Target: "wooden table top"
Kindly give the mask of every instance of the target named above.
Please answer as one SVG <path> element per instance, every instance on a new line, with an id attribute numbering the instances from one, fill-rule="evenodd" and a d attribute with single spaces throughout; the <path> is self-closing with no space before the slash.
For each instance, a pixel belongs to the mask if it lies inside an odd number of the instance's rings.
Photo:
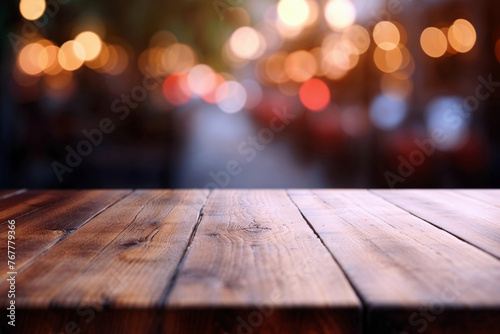
<path id="1" fill-rule="evenodd" d="M 0 191 L 1 241 L 0 301 L 4 310 L 14 298 L 16 333 L 408 333 L 500 333 L 500 190 L 303 190 L 36 190 Z M 7 237 L 15 224 L 15 267 L 9 271 Z M 4 315 L 0 324 L 0 333 L 13 332 Z M 13 281 L 6 281 L 15 273 L 15 298 L 8 297 Z"/>

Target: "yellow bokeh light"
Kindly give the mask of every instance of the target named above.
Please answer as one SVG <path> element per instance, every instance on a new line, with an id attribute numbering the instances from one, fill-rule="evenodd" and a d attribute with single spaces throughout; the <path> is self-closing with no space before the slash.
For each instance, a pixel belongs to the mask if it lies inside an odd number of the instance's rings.
<path id="1" fill-rule="evenodd" d="M 25 73 L 31 75 L 39 75 L 45 68 L 49 60 L 49 57 L 46 50 L 44 45 L 38 42 L 34 42 L 27 45 L 18 53 L 17 63 L 20 69 Z"/>
<path id="2" fill-rule="evenodd" d="M 448 31 L 448 40 L 450 44 L 457 52 L 464 53 L 470 51 L 474 45 L 476 41 L 476 31 L 471 23 L 464 19 L 457 19 L 450 27 Z"/>
<path id="3" fill-rule="evenodd" d="M 288 26 L 294 27 L 298 27 L 302 26 L 307 23 L 309 16 L 310 10 L 307 2 L 303 0 L 281 0 L 278 4 L 277 9 L 278 16 L 281 22 Z"/>
<path id="4" fill-rule="evenodd" d="M 254 29 L 250 27 L 241 27 L 234 31 L 229 41 L 229 45 L 233 54 L 242 59 L 253 59 L 257 58 L 262 55 L 265 50 L 265 41 L 261 34 Z"/>
<path id="5" fill-rule="evenodd" d="M 45 46 L 45 51 L 47 55 L 47 61 L 46 65 L 43 70 L 44 73 L 51 75 L 55 75 L 61 72 L 62 68 L 58 60 L 59 49 L 60 48 L 52 44 L 48 44 L 50 45 Z"/>
<path id="6" fill-rule="evenodd" d="M 73 71 L 81 67 L 83 64 L 85 56 L 85 51 L 82 45 L 75 41 L 71 40 L 66 42 L 61 46 L 59 50 L 58 57 L 59 62 L 63 69 L 69 71 Z"/>
<path id="7" fill-rule="evenodd" d="M 91 31 L 85 31 L 75 36 L 75 41 L 79 43 L 83 47 L 85 54 L 84 60 L 89 61 L 97 58 L 102 48 L 102 42 L 99 36 L 95 33 Z"/>
<path id="8" fill-rule="evenodd" d="M 403 56 L 400 48 L 398 47 L 388 50 L 381 49 L 380 47 L 376 47 L 374 54 L 374 61 L 377 68 L 383 72 L 388 73 L 392 73 L 400 69 L 403 61 Z"/>
<path id="9" fill-rule="evenodd" d="M 36 20 L 42 16 L 46 8 L 46 4 L 45 0 L 21 0 L 19 4 L 19 9 L 21 14 L 25 19 L 30 20 Z"/>
<path id="10" fill-rule="evenodd" d="M 108 61 L 102 68 L 103 72 L 113 75 L 117 75 L 122 73 L 127 67 L 129 59 L 128 60 L 128 55 L 124 48 L 119 45 L 108 45 L 108 49 L 109 55 Z"/>
<path id="11" fill-rule="evenodd" d="M 352 25 L 356 18 L 356 10 L 354 6 L 350 1 L 346 0 L 330 0 L 325 7 L 325 18 L 330 28 L 334 30 L 342 30 Z"/>
<path id="12" fill-rule="evenodd" d="M 444 33 L 440 29 L 433 27 L 427 27 L 422 33 L 420 39 L 420 43 L 423 50 L 428 56 L 435 58 L 441 57 L 446 51 L 448 46 L 446 37 Z"/>
<path id="13" fill-rule="evenodd" d="M 313 77 L 317 70 L 317 65 L 315 57 L 311 53 L 304 50 L 301 50 L 290 53 L 286 58 L 285 63 L 285 71 L 288 76 L 293 80 L 297 82 L 303 82 Z"/>
<path id="14" fill-rule="evenodd" d="M 386 50 L 390 50 L 396 48 L 400 42 L 400 33 L 396 25 L 391 22 L 387 21 L 382 21 L 377 23 L 373 31 L 373 37 L 375 42 L 380 49 Z"/>

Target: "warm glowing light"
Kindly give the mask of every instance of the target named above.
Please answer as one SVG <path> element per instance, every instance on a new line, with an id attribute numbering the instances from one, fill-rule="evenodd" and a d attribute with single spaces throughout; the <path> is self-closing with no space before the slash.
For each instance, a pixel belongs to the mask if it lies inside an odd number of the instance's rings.
<path id="1" fill-rule="evenodd" d="M 299 94 L 300 99 L 303 105 L 307 108 L 314 111 L 319 111 L 325 109 L 329 103 L 330 99 L 330 92 L 328 86 L 324 82 L 317 78 L 313 78 L 303 83 L 300 89 Z"/>
<path id="2" fill-rule="evenodd" d="M 420 43 L 423 50 L 428 56 L 435 58 L 441 57 L 446 51 L 448 46 L 445 34 L 439 29 L 434 27 L 427 27 L 422 33 L 420 39 Z"/>
<path id="3" fill-rule="evenodd" d="M 317 20 L 319 16 L 320 10 L 319 6 L 316 0 L 304 0 L 307 2 L 309 9 L 309 13 L 308 17 L 306 21 L 306 25 L 310 25 L 314 24 Z"/>
<path id="4" fill-rule="evenodd" d="M 223 76 L 217 73 L 214 73 L 215 81 L 214 85 L 212 87 L 209 91 L 202 95 L 202 99 L 206 102 L 211 104 L 215 104 L 217 103 L 216 96 L 216 92 L 218 87 L 226 81 Z"/>
<path id="5" fill-rule="evenodd" d="M 214 72 L 208 65 L 200 64 L 193 67 L 189 72 L 187 78 L 187 82 L 190 89 L 193 93 L 202 96 L 209 93 L 214 87 L 216 83 L 216 77 Z"/>
<path id="6" fill-rule="evenodd" d="M 381 50 L 391 50 L 397 47 L 400 41 L 400 34 L 398 29 L 394 23 L 387 21 L 382 21 L 377 23 L 373 31 L 373 37 L 375 42 Z"/>
<path id="7" fill-rule="evenodd" d="M 195 53 L 191 47 L 185 44 L 175 43 L 168 47 L 165 51 L 163 58 L 163 64 L 165 68 L 168 72 L 186 72 L 190 70 L 196 63 L 196 57 Z"/>
<path id="8" fill-rule="evenodd" d="M 20 12 L 23 17 L 28 20 L 36 20 L 42 16 L 46 8 L 46 4 L 45 0 L 21 0 L 19 4 L 19 6 Z"/>
<path id="9" fill-rule="evenodd" d="M 356 10 L 354 6 L 351 1 L 345 0 L 330 0 L 325 7 L 325 18 L 330 28 L 334 30 L 342 30 L 348 27 L 353 24 L 356 18 Z"/>
<path id="10" fill-rule="evenodd" d="M 191 97 L 191 93 L 187 84 L 187 73 L 173 73 L 167 77 L 163 83 L 162 88 L 163 94 L 166 100 L 170 103 L 177 106 L 183 105 L 189 101 Z"/>
<path id="11" fill-rule="evenodd" d="M 36 43 L 31 43 L 25 46 L 19 53 L 17 61 L 18 61 L 18 65 L 23 72 L 30 75 L 39 75 L 45 68 L 49 60 L 49 56 L 45 48 L 41 43 L 35 42 Z"/>
<path id="12" fill-rule="evenodd" d="M 464 19 L 457 19 L 448 30 L 448 40 L 450 44 L 457 52 L 464 53 L 470 51 L 474 45 L 476 41 L 476 31 L 471 23 Z"/>
<path id="13" fill-rule="evenodd" d="M 102 47 L 102 43 L 100 37 L 95 33 L 91 31 L 85 31 L 75 36 L 75 42 L 77 42 L 83 47 L 85 54 L 84 60 L 89 61 L 94 59 L 98 56 L 101 51 Z"/>
<path id="14" fill-rule="evenodd" d="M 284 65 L 286 60 L 286 54 L 282 52 L 277 52 L 272 55 L 266 60 L 265 65 L 265 73 L 266 77 L 270 82 L 275 84 L 287 81 L 289 78 L 284 69 Z"/>
<path id="15" fill-rule="evenodd" d="M 81 67 L 83 64 L 85 56 L 85 51 L 82 45 L 75 41 L 70 40 L 64 43 L 61 47 L 58 54 L 58 60 L 64 70 L 73 71 Z"/>
<path id="16" fill-rule="evenodd" d="M 261 34 L 254 29 L 250 27 L 241 27 L 234 31 L 229 41 L 229 45 L 233 54 L 242 59 L 255 59 L 261 56 L 265 50 L 265 41 Z"/>
<path id="17" fill-rule="evenodd" d="M 45 74 L 55 75 L 61 72 L 62 68 L 58 60 L 59 47 L 56 46 L 52 44 L 48 44 L 50 45 L 45 46 L 45 51 L 47 55 L 47 61 L 46 65 L 43 70 Z"/>
<path id="18" fill-rule="evenodd" d="M 109 56 L 108 61 L 102 69 L 105 72 L 112 75 L 117 75 L 122 73 L 127 67 L 129 59 L 128 55 L 124 48 L 118 45 L 108 45 Z"/>
<path id="19" fill-rule="evenodd" d="M 313 55 L 308 52 L 303 50 L 299 50 L 291 53 L 287 57 L 285 61 L 285 71 L 289 77 L 293 80 L 297 82 L 303 82 L 313 77 L 317 70 L 317 64 L 315 59 Z"/>
<path id="20" fill-rule="evenodd" d="M 391 73 L 396 71 L 401 68 L 403 60 L 403 56 L 400 48 L 399 47 L 389 50 L 384 50 L 378 47 L 374 51 L 374 61 L 377 67 L 383 72 L 387 73 Z"/>
<path id="21" fill-rule="evenodd" d="M 61 71 L 60 73 L 53 75 L 47 75 L 42 78 L 44 82 L 50 89 L 55 90 L 62 90 L 66 87 L 72 83 L 73 77 L 73 73 L 68 71 Z"/>
<path id="22" fill-rule="evenodd" d="M 244 107 L 246 103 L 247 95 L 244 87 L 239 83 L 235 81 L 226 81 L 220 85 L 217 89 L 216 94 L 216 99 L 218 107 L 223 111 L 227 113 L 235 113 L 239 111 Z"/>
<path id="23" fill-rule="evenodd" d="M 350 42 L 350 44 L 354 46 L 356 50 L 359 55 L 364 53 L 368 50 L 370 43 L 370 37 L 368 31 L 363 27 L 359 25 L 352 25 L 343 32 L 342 39 Z"/>
<path id="24" fill-rule="evenodd" d="M 95 59 L 88 61 L 85 62 L 85 65 L 90 68 L 95 70 L 103 68 L 108 62 L 110 57 L 110 54 L 108 46 L 106 44 L 102 43 L 101 48 L 101 50 L 99 54 Z"/>
<path id="25" fill-rule="evenodd" d="M 168 31 L 162 30 L 161 30 L 157 32 L 150 38 L 149 45 L 151 47 L 167 47 L 177 42 L 177 40 L 176 36 L 172 33 Z"/>
<path id="26" fill-rule="evenodd" d="M 359 60 L 359 55 L 356 48 L 347 40 L 343 40 L 336 45 L 331 52 L 327 53 L 327 59 L 336 67 L 342 70 L 348 71 L 353 68 L 358 64 Z"/>
<path id="27" fill-rule="evenodd" d="M 310 10 L 307 2 L 303 0 L 280 0 L 277 7 L 278 16 L 281 22 L 288 26 L 294 27 L 298 27 L 302 26 L 307 22 L 309 15 Z"/>

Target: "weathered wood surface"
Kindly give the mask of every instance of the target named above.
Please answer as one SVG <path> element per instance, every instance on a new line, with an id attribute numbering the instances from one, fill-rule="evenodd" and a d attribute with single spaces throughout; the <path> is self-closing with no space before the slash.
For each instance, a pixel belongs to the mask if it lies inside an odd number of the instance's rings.
<path id="1" fill-rule="evenodd" d="M 16 220 L 16 329 L 8 326 L 5 314 L 0 322 L 0 333 L 400 333 L 500 333 L 500 192 L 496 190 L 216 190 L 94 190 L 74 191 L 0 190 L 0 260 L 5 270 L 0 271 L 0 303 L 5 311 L 8 304 L 7 243 L 8 219 Z"/>

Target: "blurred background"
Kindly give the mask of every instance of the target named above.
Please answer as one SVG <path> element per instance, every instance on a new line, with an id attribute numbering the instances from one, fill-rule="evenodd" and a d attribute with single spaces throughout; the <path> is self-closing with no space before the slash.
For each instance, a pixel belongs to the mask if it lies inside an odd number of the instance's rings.
<path id="1" fill-rule="evenodd" d="M 267 187 L 500 187 L 500 3 L 496 0 L 461 1 L 445 0 L 188 0 L 184 1 L 92 0 L 7 0 L 1 8 L 1 42 L 0 188 L 211 187 Z"/>

